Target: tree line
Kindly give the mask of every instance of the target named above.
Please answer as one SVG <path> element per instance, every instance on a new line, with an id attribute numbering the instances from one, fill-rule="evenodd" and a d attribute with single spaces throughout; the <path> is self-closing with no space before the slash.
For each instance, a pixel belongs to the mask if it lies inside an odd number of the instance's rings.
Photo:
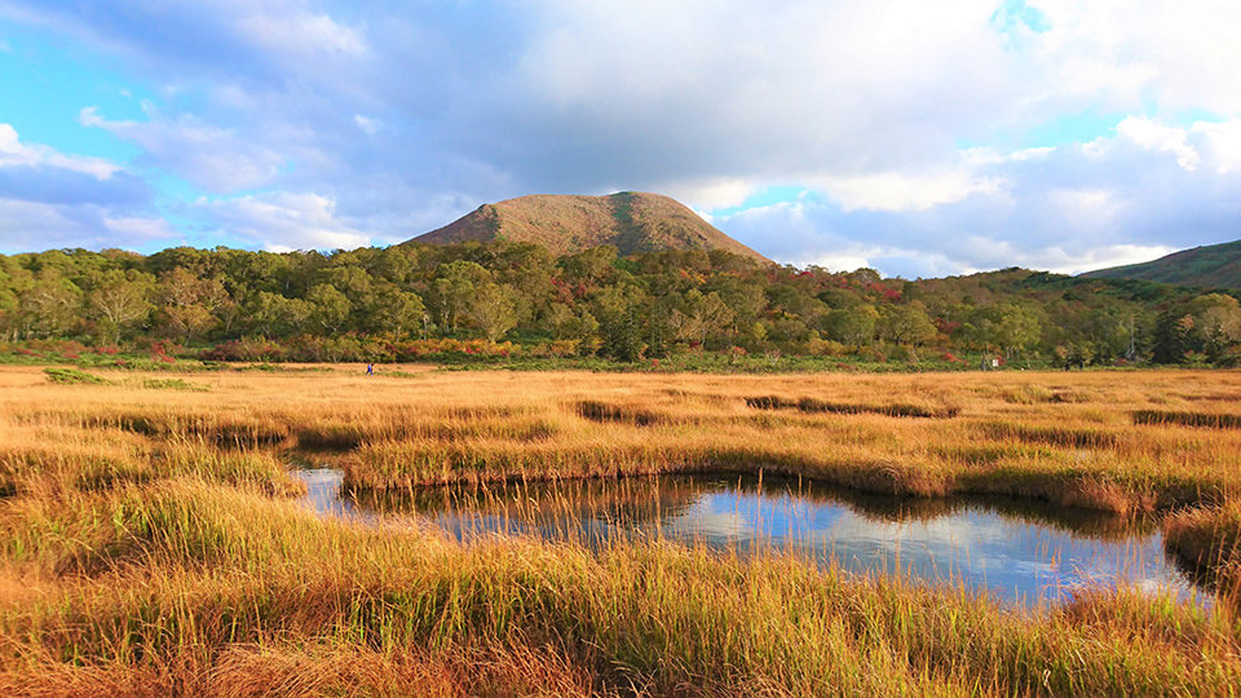
<path id="1" fill-rule="evenodd" d="M 279 253 L 178 247 L 146 256 L 124 251 L 57 250 L 0 257 L 0 338 L 12 345 L 59 338 L 94 347 L 149 347 L 154 341 L 171 342 L 222 359 L 375 360 L 404 357 L 401 349 L 458 340 L 458 346 L 536 347 L 560 355 L 599 356 L 629 362 L 689 351 L 733 354 L 851 355 L 914 361 L 929 357 L 952 361 L 969 352 L 1029 364 L 1079 365 L 1142 362 L 1236 365 L 1241 361 L 1241 312 L 1236 291 L 1207 291 L 1138 281 L 1077 278 L 1018 269 L 931 280 L 886 279 L 870 268 L 844 273 L 816 267 L 766 266 L 722 251 L 672 250 L 621 257 L 607 245 L 555 260 L 543 247 L 503 242 L 445 245 L 406 245 L 345 251 Z"/>

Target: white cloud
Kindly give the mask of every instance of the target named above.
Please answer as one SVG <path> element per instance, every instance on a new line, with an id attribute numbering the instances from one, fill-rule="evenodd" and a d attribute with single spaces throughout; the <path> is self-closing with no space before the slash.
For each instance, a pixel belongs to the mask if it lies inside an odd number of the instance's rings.
<path id="1" fill-rule="evenodd" d="M 1241 5 L 1227 0 L 1193 0 L 1182 2 L 1146 2 L 1136 6 L 1128 0 L 1030 0 L 1026 3 L 1046 14 L 1050 30 L 1039 37 L 1037 59 L 1050 67 L 1061 81 L 1053 85 L 1071 94 L 1106 99 L 1130 108 L 1153 99 L 1163 110 L 1201 109 L 1223 113 L 1241 112 L 1241 74 L 1232 68 L 1241 61 L 1241 47 L 1236 28 L 1241 25 Z"/>
<path id="2" fill-rule="evenodd" d="M 216 193 L 228 193 L 272 183 L 287 159 L 280 153 L 257 143 L 249 142 L 235 129 L 212 125 L 191 114 L 181 114 L 171 119 L 149 103 L 144 105 L 149 121 L 111 121 L 99 115 L 95 106 L 81 109 L 79 120 L 83 126 L 102 128 L 125 140 L 135 143 L 145 151 L 144 160 L 181 176 L 197 186 Z"/>
<path id="3" fill-rule="evenodd" d="M 1221 176 L 1241 172 L 1241 118 L 1233 118 L 1222 122 L 1198 122 L 1191 127 L 1190 132 L 1201 140 L 1207 160 Z"/>
<path id="4" fill-rule="evenodd" d="M 275 53 L 287 56 L 296 56 L 317 53 L 354 58 L 366 57 L 370 52 L 368 43 L 360 30 L 340 24 L 327 15 L 298 10 L 279 12 L 252 10 L 253 14 L 242 15 L 236 22 L 241 34 L 253 43 Z"/>
<path id="5" fill-rule="evenodd" d="M 0 122 L 0 167 L 25 166 L 35 168 L 56 168 L 89 175 L 99 180 L 107 180 L 122 168 L 103 159 L 63 154 L 50 147 L 38 145 L 27 145 L 22 143 L 17 132 L 10 124 Z"/>
<path id="6" fill-rule="evenodd" d="M 1166 152 L 1175 154 L 1178 165 L 1189 171 L 1196 170 L 1202 160 L 1197 150 L 1188 143 L 1188 134 L 1185 130 L 1166 126 L 1149 118 L 1129 116 L 1117 125 L 1118 134 L 1147 149 Z"/>
<path id="7" fill-rule="evenodd" d="M 196 206 L 219 225 L 233 234 L 241 236 L 266 249 L 276 251 L 300 249 L 351 249 L 372 244 L 371 237 L 336 218 L 336 204 L 333 198 L 311 193 L 302 194 L 281 193 L 199 202 Z"/>
<path id="8" fill-rule="evenodd" d="M 706 209 L 728 208 L 740 205 L 759 188 L 759 184 L 753 181 L 739 178 L 712 178 L 712 179 L 689 181 L 677 181 L 655 188 L 660 192 L 679 200 Z"/>
<path id="9" fill-rule="evenodd" d="M 1004 184 L 1001 180 L 977 177 L 966 171 L 956 171 L 926 175 L 891 172 L 849 177 L 828 177 L 821 180 L 821 187 L 848 212 L 860 209 L 886 211 L 924 210 L 935 206 L 959 201 L 973 194 L 993 194 L 1001 190 Z"/>
<path id="10" fill-rule="evenodd" d="M 117 248 L 141 248 L 155 241 L 165 245 L 177 235 L 162 218 L 114 217 L 107 207 L 92 204 L 62 205 L 0 198 L 0 254 L 5 254 L 71 247 L 84 247 L 90 249 Z"/>
<path id="11" fill-rule="evenodd" d="M 103 221 L 104 225 L 109 232 L 123 239 L 138 241 L 165 241 L 175 238 L 177 234 L 165 219 L 135 216 L 104 216 Z"/>
<path id="12" fill-rule="evenodd" d="M 122 80 L 166 101 L 141 121 L 110 120 L 89 107 L 80 118 L 143 149 L 135 164 L 151 177 L 173 174 L 208 192 L 229 195 L 260 187 L 269 193 L 190 205 L 186 214 L 269 247 L 334 247 L 404 239 L 447 222 L 481 203 L 528 193 L 601 193 L 618 189 L 663 191 L 711 214 L 717 224 L 760 251 L 784 261 L 866 264 L 912 276 L 1025 264 L 1066 270 L 1236 235 L 1241 187 L 1229 175 L 1241 171 L 1241 44 L 1241 4 L 1203 0 L 1141 4 L 1115 0 L 1025 0 L 1047 20 L 1032 23 L 997 10 L 999 0 L 857 2 L 808 0 L 589 3 L 555 0 L 514 3 L 345 4 L 335 0 L 215 0 L 165 4 L 156 15 L 143 0 L 114 0 L 85 14 L 52 3 L 0 0 L 0 15 L 84 42 L 129 72 Z M 112 164 L 41 150 L 0 133 L 0 159 L 102 178 L 124 178 Z M 775 187 L 810 188 L 806 199 L 731 216 L 717 215 Z M 1073 133 L 1054 141 L 1062 120 L 1131 113 L 1112 133 Z M 153 219 L 153 210 L 108 209 L 109 220 Z"/>
<path id="13" fill-rule="evenodd" d="M 1123 204 L 1119 201 L 1115 192 L 1104 189 L 1053 189 L 1047 193 L 1047 200 L 1051 205 L 1052 211 L 1061 217 L 1070 230 L 1097 230 L 1112 225 L 1117 217 L 1123 210 Z"/>
<path id="14" fill-rule="evenodd" d="M 354 114 L 354 122 L 361 131 L 369 135 L 373 135 L 377 133 L 381 127 L 381 123 L 378 119 L 357 114 Z"/>
<path id="15" fill-rule="evenodd" d="M 1076 274 L 1088 271 L 1151 261 L 1175 252 L 1175 248 L 1164 245 L 1139 245 L 1124 244 L 1101 247 L 1071 254 L 1060 248 L 1050 248 L 1028 262 L 1033 267 L 1068 274 Z"/>
<path id="16" fill-rule="evenodd" d="M 786 261 L 797 266 L 816 265 L 837 272 L 853 271 L 863 268 L 873 268 L 872 258 L 882 255 L 882 250 L 858 246 L 858 249 L 835 252 L 826 252 L 802 258 Z"/>

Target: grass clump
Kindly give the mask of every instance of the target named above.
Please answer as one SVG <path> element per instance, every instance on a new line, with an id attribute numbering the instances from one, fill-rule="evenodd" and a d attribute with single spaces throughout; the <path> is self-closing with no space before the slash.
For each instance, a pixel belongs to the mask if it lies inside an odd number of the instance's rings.
<path id="1" fill-rule="evenodd" d="M 175 390 L 193 392 L 206 392 L 208 388 L 202 385 L 188 382 L 183 379 L 175 378 L 162 379 L 152 378 L 142 379 L 142 387 L 150 389 L 165 390 Z"/>
<path id="2" fill-rule="evenodd" d="M 109 380 L 77 369 L 65 367 L 47 367 L 42 370 L 48 380 L 54 383 L 62 385 L 103 385 L 112 384 Z"/>
<path id="3" fill-rule="evenodd" d="M 586 419 L 597 422 L 611 422 L 628 423 L 637 426 L 650 426 L 661 421 L 659 416 L 648 411 L 613 405 L 595 401 L 581 401 L 575 406 L 579 415 Z"/>
<path id="4" fill-rule="evenodd" d="M 949 418 L 959 414 L 959 408 L 952 406 L 930 406 L 910 404 L 888 404 L 882 405 L 832 402 L 806 397 L 794 400 L 778 396 L 745 397 L 745 404 L 751 408 L 762 409 L 796 409 L 804 413 L 869 414 L 876 414 L 894 417 Z"/>
<path id="5" fill-rule="evenodd" d="M 1220 506 L 1198 508 L 1180 512 L 1170 518 L 1165 526 L 1166 548 L 1188 568 L 1194 571 L 1200 580 L 1215 588 L 1241 608 L 1241 503 L 1234 500 Z"/>
<path id="6" fill-rule="evenodd" d="M 1159 425 L 1167 425 L 1171 424 L 1195 427 L 1204 427 L 1220 429 L 1241 429 L 1241 414 L 1228 414 L 1197 412 L 1157 410 L 1139 410 L 1132 413 L 1134 424 Z"/>

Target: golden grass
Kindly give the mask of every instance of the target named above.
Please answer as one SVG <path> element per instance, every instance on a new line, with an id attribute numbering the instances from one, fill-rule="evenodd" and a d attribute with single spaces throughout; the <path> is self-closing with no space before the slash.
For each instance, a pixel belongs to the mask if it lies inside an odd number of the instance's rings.
<path id="1" fill-rule="evenodd" d="M 781 472 L 865 489 L 934 496 L 954 492 L 1003 492 L 1126 512 L 1206 503 L 1169 519 L 1169 543 L 1187 559 L 1199 548 L 1213 570 L 1236 562 L 1241 430 L 1133 421 L 1139 409 L 1233 415 L 1241 402 L 1241 374 L 1216 372 L 754 377 L 483 373 L 432 373 L 416 381 L 335 373 L 201 376 L 209 391 L 189 394 L 120 385 L 50 385 L 33 369 L 1 369 L 0 383 L 0 694 L 402 695 L 415 686 L 427 695 L 648 693 L 733 694 L 1236 694 L 1241 686 L 1241 628 L 1227 604 L 1211 612 L 1126 590 L 1083 594 L 1064 607 L 1012 611 L 954 588 L 925 589 L 902 580 L 858 579 L 779 553 L 744 559 L 653 541 L 614 542 L 595 552 L 578 545 L 502 539 L 460 545 L 413 525 L 365 526 L 318 518 L 286 496 L 298 491 L 275 449 L 309 445 L 342 449 L 350 486 L 384 492 L 443 482 L 604 477 L 645 472 Z M 857 410 L 762 409 L 745 403 L 756 395 L 796 404 L 863 405 Z"/>

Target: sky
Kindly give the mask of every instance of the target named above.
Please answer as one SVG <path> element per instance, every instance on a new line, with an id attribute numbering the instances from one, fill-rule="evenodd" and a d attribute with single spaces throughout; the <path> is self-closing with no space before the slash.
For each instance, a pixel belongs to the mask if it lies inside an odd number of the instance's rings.
<path id="1" fill-rule="evenodd" d="M 672 195 L 737 240 L 780 262 L 848 270 L 864 266 L 907 278 L 944 276 L 1015 266 L 1069 273 L 1153 259 L 1175 250 L 1241 238 L 1241 2 L 1202 0 L 626 0 L 176 0 L 0 0 L 0 254 L 64 248 L 155 250 L 176 246 L 333 250 L 396 243 L 446 224 L 485 203 L 530 194 L 603 194 L 626 190 Z"/>

